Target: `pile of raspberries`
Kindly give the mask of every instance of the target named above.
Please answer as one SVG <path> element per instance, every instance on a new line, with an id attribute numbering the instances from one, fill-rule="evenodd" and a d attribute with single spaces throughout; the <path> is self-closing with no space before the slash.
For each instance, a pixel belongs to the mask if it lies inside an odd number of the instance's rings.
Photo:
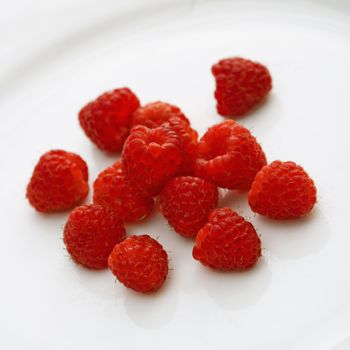
<path id="1" fill-rule="evenodd" d="M 42 155 L 35 167 L 27 188 L 27 199 L 38 212 L 49 213 L 73 209 L 64 227 L 64 243 L 73 261 L 87 268 L 94 269 L 109 268 L 119 281 L 129 288 L 142 293 L 154 292 L 162 286 L 168 274 L 168 256 L 161 244 L 147 234 L 126 236 L 123 223 L 141 221 L 150 214 L 156 202 L 159 209 L 175 232 L 185 237 L 194 239 L 193 258 L 208 267 L 220 270 L 244 270 L 253 267 L 261 255 L 261 240 L 253 225 L 230 208 L 218 208 L 218 188 L 233 190 L 248 191 L 248 200 L 251 210 L 272 219 L 291 219 L 298 218 L 310 212 L 316 202 L 316 189 L 313 181 L 302 167 L 290 161 L 274 161 L 268 165 L 263 149 L 248 129 L 231 119 L 210 127 L 200 139 L 183 112 L 176 106 L 158 101 L 141 106 L 138 97 L 129 88 L 120 88 L 103 94 L 82 108 L 79 114 L 79 122 L 87 137 L 100 149 L 107 152 L 121 152 L 121 158 L 98 175 L 93 184 L 93 203 L 79 206 L 88 194 L 88 166 L 78 154 L 60 150 L 52 150 Z M 226 118 L 242 116 L 263 102 L 272 87 L 272 80 L 268 69 L 262 64 L 238 57 L 221 60 L 211 68 L 216 84 L 215 95 L 218 113 Z"/>

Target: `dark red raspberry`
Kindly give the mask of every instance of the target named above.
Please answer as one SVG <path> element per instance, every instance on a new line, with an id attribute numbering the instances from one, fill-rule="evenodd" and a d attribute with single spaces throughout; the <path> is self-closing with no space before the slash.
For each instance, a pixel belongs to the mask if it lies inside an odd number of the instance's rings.
<path id="1" fill-rule="evenodd" d="M 76 263 L 92 269 L 101 269 L 107 267 L 108 257 L 116 244 L 122 240 L 125 236 L 125 231 L 121 222 L 110 208 L 98 205 L 91 204 L 78 207 L 73 210 L 70 215 L 64 229 L 64 242 L 69 253 L 72 258 Z"/>
<path id="2" fill-rule="evenodd" d="M 106 151 L 113 152 L 120 151 L 126 139 L 130 132 L 131 124 L 131 115 L 140 105 L 139 101 L 135 94 L 128 88 L 120 88 L 103 94 L 93 101 L 89 103 L 80 111 L 79 116 L 80 124 L 86 134 L 90 139 L 94 143 L 101 149 Z"/>
<path id="3" fill-rule="evenodd" d="M 193 257 L 204 265 L 215 269 L 228 270 L 241 270 L 249 268 L 256 264 L 257 260 L 261 255 L 261 241 L 252 224 L 240 216 L 235 212 L 229 208 L 221 208 L 215 210 L 210 214 L 208 223 L 198 232 L 193 250 Z"/>
<path id="4" fill-rule="evenodd" d="M 285 219 L 301 217 L 311 211 L 316 202 L 317 191 L 313 181 L 304 170 L 302 167 L 297 165 L 293 162 L 287 162 L 275 161 L 264 167 L 258 172 L 250 190 L 248 198 L 250 207 L 255 212 L 276 219 Z"/>
<path id="5" fill-rule="evenodd" d="M 230 189 L 249 189 L 256 174 L 266 163 L 266 157 L 260 145 L 247 129 L 243 126 L 231 120 L 217 124 L 208 129 L 208 130 L 201 139 L 198 145 L 198 154 L 196 162 L 196 175 L 206 179 L 216 184 L 217 186 Z"/>
<path id="6" fill-rule="evenodd" d="M 31 205 L 38 211 L 47 213 L 67 210 L 77 205 L 87 196 L 89 188 L 87 183 L 88 177 L 88 170 L 85 162 L 79 155 L 61 150 L 53 150 L 42 155 L 34 169 L 32 176 L 27 187 L 26 195 Z"/>
<path id="7" fill-rule="evenodd" d="M 132 118 L 132 122 L 133 126 L 142 125 L 146 126 L 152 129 L 160 126 L 166 122 L 171 118 L 176 117 L 181 119 L 186 124 L 190 125 L 189 121 L 179 108 L 175 106 L 161 101 L 150 103 L 137 109 L 133 114 Z"/>
<path id="8" fill-rule="evenodd" d="M 116 163 L 109 167 L 99 174 L 93 185 L 94 192 L 93 199 L 93 203 L 108 206 L 115 211 L 117 215 L 121 220 L 131 222 L 141 220 L 150 214 L 154 204 L 153 198 L 147 197 L 139 192 L 139 191 L 127 181 L 122 170 L 122 165 L 120 161 L 117 161 Z"/>
<path id="9" fill-rule="evenodd" d="M 173 228 L 181 235 L 187 237 L 194 237 L 207 221 L 208 216 L 212 209 L 216 208 L 218 201 L 218 190 L 216 186 L 206 180 L 195 177 L 187 176 L 183 176 L 172 179 L 168 182 L 163 189 L 160 196 L 160 210 Z"/>
<path id="10" fill-rule="evenodd" d="M 131 236 L 127 238 L 122 242 L 116 245 L 109 257 L 108 262 L 109 267 L 118 280 L 126 286 L 138 292 L 145 293 L 154 292 L 160 288 L 166 279 L 168 272 L 168 257 L 166 252 L 158 242 L 147 235 Z"/>
<path id="11" fill-rule="evenodd" d="M 238 57 L 234 57 L 221 60 L 212 67 L 212 72 L 216 81 L 215 97 L 217 101 L 217 112 L 223 116 L 239 116 L 243 115 L 262 101 L 272 88 L 272 80 L 268 69 L 262 64 Z"/>
<path id="12" fill-rule="evenodd" d="M 176 133 L 170 128 L 163 126 L 152 129 L 142 126 L 137 126 L 132 129 L 131 133 L 126 141 L 122 153 L 122 159 L 123 169 L 127 178 L 130 183 L 148 196 L 153 196 L 157 195 L 168 180 L 178 173 L 183 161 L 182 148 L 181 143 Z"/>

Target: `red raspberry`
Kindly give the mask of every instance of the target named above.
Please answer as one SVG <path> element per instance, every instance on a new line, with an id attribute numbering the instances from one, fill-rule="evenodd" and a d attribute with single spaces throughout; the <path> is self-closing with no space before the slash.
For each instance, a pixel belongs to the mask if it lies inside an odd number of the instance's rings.
<path id="1" fill-rule="evenodd" d="M 148 196 L 155 196 L 160 192 L 165 183 L 177 173 L 181 167 L 183 158 L 182 153 L 181 143 L 175 132 L 169 128 L 164 126 L 158 127 L 154 129 L 150 129 L 144 126 L 137 126 L 132 129 L 131 133 L 126 141 L 122 153 L 122 157 L 123 169 L 130 183 Z"/>
<path id="2" fill-rule="evenodd" d="M 72 258 L 76 263 L 92 269 L 101 269 L 108 266 L 107 261 L 109 256 L 115 245 L 125 237 L 125 230 L 122 224 L 113 211 L 106 207 L 98 205 L 91 204 L 75 208 L 71 213 L 65 225 L 64 232 L 64 242 L 69 253 Z"/>
<path id="3" fill-rule="evenodd" d="M 215 210 L 210 214 L 208 223 L 198 232 L 193 250 L 193 257 L 204 265 L 215 269 L 230 270 L 241 270 L 249 268 L 253 266 L 261 255 L 261 243 L 260 239 L 251 223 L 247 221 L 229 208 L 221 208 Z"/>
<path id="4" fill-rule="evenodd" d="M 114 210 L 117 215 L 121 220 L 131 222 L 141 220 L 150 214 L 154 204 L 153 198 L 144 196 L 133 186 L 128 183 L 122 170 L 122 163 L 118 160 L 116 163 L 109 167 L 99 174 L 93 185 L 94 192 L 93 201 L 96 204 L 107 206 Z"/>
<path id="5" fill-rule="evenodd" d="M 87 183 L 88 177 L 88 171 L 86 163 L 81 157 L 76 154 L 60 150 L 52 150 L 42 155 L 34 169 L 32 176 L 28 185 L 26 195 L 31 205 L 38 211 L 47 213 L 67 210 L 75 206 L 87 196 L 89 188 Z"/>
<path id="6" fill-rule="evenodd" d="M 193 174 L 194 168 L 194 162 L 196 155 L 196 149 L 198 142 L 198 135 L 196 131 L 191 128 L 189 121 L 179 108 L 173 105 L 158 101 L 156 102 L 150 103 L 136 110 L 133 115 L 133 125 L 144 125 L 150 128 L 155 128 L 161 126 L 166 123 L 166 125 L 174 130 L 177 134 L 182 144 L 184 156 L 184 161 L 179 174 L 184 175 Z"/>
<path id="7" fill-rule="evenodd" d="M 195 130 L 191 128 L 189 124 L 185 123 L 182 119 L 176 117 L 172 117 L 165 125 L 166 125 L 176 132 L 182 145 L 183 158 L 183 162 L 178 174 L 185 175 L 191 175 L 194 173 L 195 165 L 195 161 L 197 156 L 198 138 L 198 134 Z"/>
<path id="8" fill-rule="evenodd" d="M 83 176 L 83 180 L 88 181 L 88 168 L 86 162 L 78 155 L 74 153 L 68 152 L 61 150 L 55 150 L 48 152 L 52 155 L 60 155 L 70 160 L 77 165 L 80 170 L 81 170 Z"/>
<path id="9" fill-rule="evenodd" d="M 217 206 L 218 200 L 218 190 L 216 186 L 205 180 L 195 177 L 187 176 L 183 176 L 172 179 L 168 182 L 163 189 L 160 196 L 160 210 L 173 228 L 181 235 L 187 237 L 194 237 L 207 221 L 209 213 Z"/>
<path id="10" fill-rule="evenodd" d="M 260 145 L 246 128 L 232 120 L 226 121 L 215 125 L 208 129 L 208 130 L 201 139 L 198 145 L 198 154 L 196 162 L 196 175 L 206 179 L 216 184 L 217 186 L 230 189 L 249 189 L 252 182 L 256 174 L 266 163 L 266 157 Z"/>
<path id="11" fill-rule="evenodd" d="M 248 197 L 249 205 L 254 212 L 276 219 L 283 219 L 296 218 L 304 215 L 311 211 L 316 202 L 316 197 L 317 191 L 313 181 L 304 170 L 302 167 L 297 165 L 293 162 L 287 162 L 275 161 L 264 167 L 259 171 L 253 183 Z"/>
<path id="12" fill-rule="evenodd" d="M 132 118 L 132 122 L 133 126 L 142 125 L 146 126 L 152 129 L 160 126 L 166 122 L 171 118 L 176 117 L 180 118 L 182 121 L 188 125 L 190 125 L 189 121 L 179 108 L 173 105 L 159 101 L 147 104 L 146 104 L 146 105 L 137 109 L 133 114 Z"/>
<path id="13" fill-rule="evenodd" d="M 87 136 L 102 150 L 113 152 L 121 150 L 125 140 L 130 133 L 131 123 L 131 115 L 140 105 L 138 98 L 133 93 L 129 88 L 120 88 L 103 94 L 93 101 L 89 103 L 80 111 L 79 116 L 80 124 Z"/>
<path id="14" fill-rule="evenodd" d="M 147 235 L 131 236 L 115 246 L 108 260 L 108 266 L 119 281 L 127 287 L 139 292 L 144 293 L 154 292 L 160 288 L 166 279 L 168 272 L 168 257 L 166 252 L 158 242 Z"/>
<path id="15" fill-rule="evenodd" d="M 215 97 L 217 101 L 217 112 L 223 116 L 239 116 L 243 115 L 263 100 L 272 88 L 272 80 L 268 69 L 262 64 L 238 57 L 234 57 L 221 60 L 212 67 L 212 72 L 216 80 L 216 86 Z"/>

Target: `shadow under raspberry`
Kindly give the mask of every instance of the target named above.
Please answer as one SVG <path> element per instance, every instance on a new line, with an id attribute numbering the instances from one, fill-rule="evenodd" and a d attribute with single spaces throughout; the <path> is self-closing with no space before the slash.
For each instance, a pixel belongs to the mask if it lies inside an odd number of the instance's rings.
<path id="1" fill-rule="evenodd" d="M 282 260 L 297 259 L 318 253 L 326 244 L 329 239 L 330 234 L 330 230 L 328 222 L 321 209 L 317 207 L 310 213 L 303 218 L 288 220 L 274 220 L 256 215 L 253 222 L 258 232 L 260 233 L 264 248 L 273 256 Z"/>
<path id="2" fill-rule="evenodd" d="M 200 288 L 203 288 L 206 292 L 218 306 L 224 309 L 244 309 L 256 303 L 266 291 L 270 285 L 271 275 L 268 264 L 265 258 L 261 257 L 256 266 L 248 270 L 242 271 L 216 271 L 198 264 L 193 282 Z"/>

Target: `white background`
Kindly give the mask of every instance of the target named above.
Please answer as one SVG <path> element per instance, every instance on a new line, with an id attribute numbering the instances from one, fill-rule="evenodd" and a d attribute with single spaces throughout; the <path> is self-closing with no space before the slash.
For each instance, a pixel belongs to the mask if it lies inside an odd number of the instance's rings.
<path id="1" fill-rule="evenodd" d="M 350 70 L 350 1 L 113 1 L 73 0 L 49 1 L 1 1 L 0 16 L 0 238 L 0 347 L 4 349 L 88 349 L 107 348 L 130 349 L 242 349 L 271 350 L 290 349 L 344 350 L 349 348 L 350 322 L 350 238 L 348 226 L 349 205 L 350 105 L 349 92 Z M 144 103 L 160 99 L 180 106 L 201 135 L 212 124 L 223 120 L 215 111 L 214 84 L 209 67 L 219 59 L 233 54 L 265 62 L 272 74 L 275 86 L 265 105 L 240 121 L 258 137 L 270 161 L 277 159 L 292 160 L 304 166 L 316 182 L 319 192 L 319 202 L 312 215 L 300 220 L 285 222 L 272 221 L 253 215 L 246 204 L 246 193 L 223 193 L 220 205 L 230 206 L 253 222 L 261 236 L 264 249 L 262 258 L 256 268 L 246 273 L 217 273 L 204 268 L 191 258 L 192 242 L 174 234 L 157 212 L 144 222 L 126 227 L 129 234 L 148 233 L 159 239 L 169 253 L 171 270 L 164 288 L 155 295 L 140 295 L 125 289 L 108 271 L 94 272 L 75 266 L 68 257 L 62 241 L 62 229 L 68 214 L 39 215 L 25 201 L 25 188 L 38 156 L 51 148 L 62 148 L 79 153 L 89 164 L 90 184 L 98 173 L 118 157 L 104 154 L 95 148 L 82 133 L 77 122 L 77 112 L 88 101 L 104 91 L 115 87 L 130 86 Z"/>

